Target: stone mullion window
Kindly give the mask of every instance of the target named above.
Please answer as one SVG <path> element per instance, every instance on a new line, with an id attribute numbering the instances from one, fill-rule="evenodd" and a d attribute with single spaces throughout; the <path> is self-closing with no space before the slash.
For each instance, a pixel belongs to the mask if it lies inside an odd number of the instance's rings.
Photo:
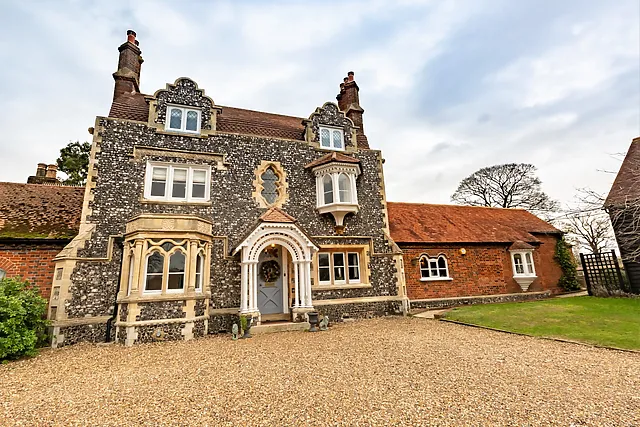
<path id="1" fill-rule="evenodd" d="M 286 179 L 286 173 L 280 163 L 263 160 L 255 171 L 254 188 L 253 197 L 261 208 L 277 207 L 281 208 L 288 199 L 288 185 Z"/>

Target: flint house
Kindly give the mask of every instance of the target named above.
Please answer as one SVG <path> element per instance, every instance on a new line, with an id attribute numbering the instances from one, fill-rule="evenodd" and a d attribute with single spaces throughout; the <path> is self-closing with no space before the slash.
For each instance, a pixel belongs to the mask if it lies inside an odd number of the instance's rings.
<path id="1" fill-rule="evenodd" d="M 182 77 L 151 95 L 140 94 L 141 52 L 134 31 L 127 31 L 127 41 L 121 45 L 112 103 L 107 117 L 96 117 L 89 169 L 78 233 L 56 256 L 49 308 L 54 347 L 85 341 L 115 340 L 127 345 L 159 339 L 189 339 L 229 329 L 239 314 L 251 316 L 259 326 L 273 321 L 304 324 L 307 312 L 316 311 L 333 319 L 406 313 L 412 300 L 435 298 L 511 293 L 528 296 L 557 291 L 557 268 L 551 250 L 559 231 L 526 213 L 512 215 L 510 233 L 503 233 L 497 242 L 482 227 L 506 229 L 509 225 L 488 217 L 474 228 L 474 242 L 450 241 L 442 230 L 452 223 L 431 205 L 395 206 L 392 214 L 385 198 L 382 152 L 370 147 L 364 131 L 358 86 L 351 71 L 340 85 L 336 103 L 326 102 L 302 118 L 221 106 L 191 79 Z M 528 224 L 551 236 L 548 242 L 526 231 Z M 473 286 L 485 282 L 484 274 L 492 275 L 492 286 Z M 461 237 L 469 223 L 457 223 Z M 405 252 L 394 242 L 395 234 L 401 239 Z M 405 275 L 410 280 L 409 295 L 405 285 Z M 471 255 L 462 255 L 461 244 Z"/>

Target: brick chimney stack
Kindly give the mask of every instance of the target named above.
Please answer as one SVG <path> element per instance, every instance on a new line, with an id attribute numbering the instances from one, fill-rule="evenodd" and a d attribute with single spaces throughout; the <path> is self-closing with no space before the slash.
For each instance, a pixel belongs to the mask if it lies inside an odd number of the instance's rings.
<path id="1" fill-rule="evenodd" d="M 143 61 L 140 48 L 138 47 L 139 43 L 136 39 L 136 33 L 132 30 L 127 30 L 127 41 L 118 48 L 120 53 L 118 64 L 118 69 L 113 75 L 115 81 L 115 85 L 113 98 L 114 100 L 123 94 L 140 92 L 139 88 L 141 65 Z"/>
<path id="2" fill-rule="evenodd" d="M 36 175 L 34 176 L 39 177 L 44 177 L 46 176 L 46 172 L 47 166 L 45 163 L 38 163 L 37 168 Z"/>
<path id="3" fill-rule="evenodd" d="M 340 93 L 337 95 L 338 105 L 341 111 L 345 112 L 346 116 L 351 119 L 356 127 L 357 139 L 357 144 L 359 148 L 364 148 L 369 149 L 368 141 L 363 128 L 363 120 L 362 118 L 364 111 L 360 106 L 359 101 L 359 88 L 354 79 L 354 72 L 349 70 L 347 77 L 345 77 L 340 85 Z"/>
<path id="4" fill-rule="evenodd" d="M 57 175 L 57 165 L 51 164 L 52 165 L 48 165 L 46 169 L 46 178 L 52 179 L 50 178 L 56 179 Z"/>

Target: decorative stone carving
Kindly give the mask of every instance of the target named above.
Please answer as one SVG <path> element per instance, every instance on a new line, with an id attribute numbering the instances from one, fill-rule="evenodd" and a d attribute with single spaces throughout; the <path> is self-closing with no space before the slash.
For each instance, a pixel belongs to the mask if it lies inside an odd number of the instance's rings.
<path id="1" fill-rule="evenodd" d="M 325 315 L 320 322 L 320 330 L 323 331 L 327 331 L 328 329 L 329 320 L 329 316 L 327 315 Z"/>
<path id="2" fill-rule="evenodd" d="M 327 102 L 322 107 L 318 107 L 310 116 L 307 122 L 307 132 L 306 137 L 307 141 L 319 145 L 319 125 L 325 125 L 343 128 L 344 133 L 345 149 L 356 150 L 355 127 L 352 121 L 342 112 L 341 112 L 336 104 L 331 102 Z"/>
<path id="3" fill-rule="evenodd" d="M 260 164 L 255 171 L 255 178 L 253 182 L 254 188 L 252 195 L 254 199 L 258 204 L 260 208 L 277 207 L 281 208 L 288 200 L 288 190 L 287 175 L 280 162 L 267 161 L 262 160 Z M 276 200 L 270 203 L 263 195 L 265 187 L 263 177 L 265 173 L 270 167 L 277 177 L 276 186 L 277 195 Z"/>
<path id="4" fill-rule="evenodd" d="M 172 84 L 167 84 L 166 89 L 157 91 L 154 96 L 156 108 L 154 122 L 164 125 L 166 121 L 167 104 L 174 104 L 201 108 L 201 130 L 206 131 L 211 130 L 215 130 L 212 124 L 212 115 L 217 108 L 211 98 L 205 95 L 204 90 L 198 88 L 197 83 L 188 78 L 179 78 Z M 215 124 L 215 115 L 213 122 Z"/>

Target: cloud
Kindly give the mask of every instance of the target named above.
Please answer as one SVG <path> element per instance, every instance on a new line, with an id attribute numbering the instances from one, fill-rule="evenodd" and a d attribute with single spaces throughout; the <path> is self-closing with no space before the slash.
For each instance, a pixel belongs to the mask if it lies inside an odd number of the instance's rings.
<path id="1" fill-rule="evenodd" d="M 137 31 L 144 57 L 141 83 L 143 92 L 152 93 L 181 76 L 191 76 L 219 104 L 307 117 L 320 104 L 334 99 L 345 72 L 353 70 L 361 90 L 365 129 L 372 147 L 383 151 L 389 200 L 446 203 L 459 181 L 481 167 L 508 162 L 536 163 L 545 190 L 557 199 L 571 200 L 575 188 L 587 186 L 606 192 L 613 178 L 597 169 L 617 170 L 619 162 L 608 154 L 625 151 L 631 139 L 639 133 L 640 101 L 638 3 L 630 0 L 604 4 L 600 1 L 480 0 L 363 1 L 177 2 L 143 0 L 123 2 L 71 1 L 25 3 L 6 4 L 0 19 L 0 126 L 1 180 L 25 182 L 38 162 L 53 162 L 68 140 L 89 140 L 86 130 L 98 116 L 108 113 L 119 47 L 130 27 Z"/>

